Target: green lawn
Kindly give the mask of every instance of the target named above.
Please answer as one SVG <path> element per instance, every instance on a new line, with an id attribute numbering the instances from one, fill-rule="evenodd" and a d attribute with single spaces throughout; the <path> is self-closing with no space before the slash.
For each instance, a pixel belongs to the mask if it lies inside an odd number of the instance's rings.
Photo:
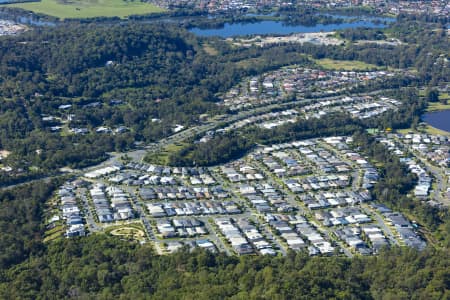
<path id="1" fill-rule="evenodd" d="M 145 14 L 165 11 L 163 9 L 151 4 L 140 2 L 140 0 L 77 0 L 43 0 L 39 2 L 8 4 L 8 6 L 17 7 L 35 12 L 49 15 L 61 18 L 61 19 L 80 18 L 109 17 L 114 17 L 116 16 L 122 18 L 132 15 Z"/>
<path id="2" fill-rule="evenodd" d="M 431 126 L 427 124 L 423 130 L 426 133 L 433 135 L 437 135 L 450 136 L 450 133 L 446 131 L 442 130 L 439 129 Z"/>
<path id="3" fill-rule="evenodd" d="M 145 161 L 151 163 L 161 165 L 165 165 L 169 164 L 169 158 L 171 154 L 175 153 L 184 148 L 187 144 L 185 143 L 179 143 L 175 144 L 170 144 L 160 151 L 156 153 L 148 153 L 146 157 L 145 156 Z"/>
<path id="4" fill-rule="evenodd" d="M 427 124 L 425 126 L 421 126 L 419 129 L 419 133 L 420 132 L 432 135 L 437 135 L 450 136 L 450 133 L 446 131 L 438 129 Z M 408 129 L 403 129 L 396 131 L 403 134 L 406 134 L 410 132 L 418 132 L 410 128 Z"/>
<path id="5" fill-rule="evenodd" d="M 348 61 L 342 60 L 322 59 L 315 59 L 314 62 L 323 68 L 329 70 L 343 70 L 347 71 L 358 70 L 377 70 L 381 68 L 378 66 L 359 61 Z"/>
<path id="6" fill-rule="evenodd" d="M 450 104 L 443 104 L 439 102 L 433 102 L 435 103 L 429 102 L 426 110 L 429 112 L 445 110 L 449 110 L 450 108 Z M 441 96 L 440 97 L 441 99 Z"/>

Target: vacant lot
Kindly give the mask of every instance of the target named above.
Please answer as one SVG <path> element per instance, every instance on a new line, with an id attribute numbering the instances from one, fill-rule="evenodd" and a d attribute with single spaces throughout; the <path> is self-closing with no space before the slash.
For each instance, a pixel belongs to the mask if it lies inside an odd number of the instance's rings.
<path id="1" fill-rule="evenodd" d="M 151 4 L 140 2 L 140 0 L 72 0 L 43 0 L 39 2 L 9 4 L 8 6 L 18 7 L 38 13 L 46 14 L 64 19 L 71 18 L 82 18 L 105 17 L 114 17 L 116 16 L 122 18 L 132 15 L 153 13 L 164 11 L 160 8 Z"/>
<path id="2" fill-rule="evenodd" d="M 175 153 L 176 153 L 188 145 L 185 143 L 177 143 L 175 144 L 170 144 L 162 149 L 161 151 L 150 153 L 147 154 L 146 159 L 147 162 L 156 164 L 161 165 L 168 165 L 170 162 L 170 156 Z"/>
<path id="3" fill-rule="evenodd" d="M 359 70 L 376 70 L 380 68 L 378 66 L 359 61 L 345 61 L 341 60 L 323 59 L 316 59 L 315 62 L 316 63 L 323 68 L 329 70 L 344 70 L 348 71 Z"/>

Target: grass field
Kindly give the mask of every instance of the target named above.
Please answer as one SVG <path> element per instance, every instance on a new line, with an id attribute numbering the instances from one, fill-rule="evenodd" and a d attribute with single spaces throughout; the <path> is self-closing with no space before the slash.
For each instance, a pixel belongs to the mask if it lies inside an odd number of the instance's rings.
<path id="1" fill-rule="evenodd" d="M 212 56 L 217 56 L 219 53 L 217 49 L 212 45 L 207 43 L 206 42 L 203 46 L 204 51 L 208 54 Z"/>
<path id="2" fill-rule="evenodd" d="M 450 136 L 450 133 L 446 131 L 438 129 L 438 128 L 433 127 L 429 125 L 426 125 L 423 129 L 423 131 L 429 134 L 433 135 L 437 135 Z"/>
<path id="3" fill-rule="evenodd" d="M 436 128 L 431 126 L 427 124 L 428 125 L 422 126 L 419 129 L 420 132 L 426 133 L 432 135 L 441 135 L 445 136 L 450 137 L 450 133 Z M 416 131 L 410 128 L 411 129 L 406 129 L 398 130 L 399 133 L 406 134 L 410 132 L 416 132 Z"/>
<path id="4" fill-rule="evenodd" d="M 171 144 L 166 147 L 157 153 L 148 153 L 145 159 L 147 162 L 156 164 L 161 165 L 165 165 L 169 164 L 169 159 L 170 155 L 177 152 L 183 148 L 188 144 L 185 143 L 180 143 L 176 144 Z"/>
<path id="5" fill-rule="evenodd" d="M 8 6 L 21 8 L 35 12 L 54 16 L 62 19 L 79 18 L 110 17 L 118 17 L 123 18 L 132 15 L 145 14 L 165 11 L 163 9 L 151 4 L 140 2 L 140 0 L 76 0 L 43 0 L 39 2 L 8 4 Z"/>
<path id="6" fill-rule="evenodd" d="M 342 70 L 346 71 L 359 70 L 377 70 L 381 68 L 378 66 L 359 61 L 346 61 L 342 60 L 322 59 L 315 59 L 314 62 L 323 68 L 329 70 Z"/>
<path id="7" fill-rule="evenodd" d="M 450 104 L 443 104 L 439 102 L 437 102 L 433 103 L 429 102 L 426 111 L 431 112 L 435 111 L 448 110 L 450 109 Z"/>

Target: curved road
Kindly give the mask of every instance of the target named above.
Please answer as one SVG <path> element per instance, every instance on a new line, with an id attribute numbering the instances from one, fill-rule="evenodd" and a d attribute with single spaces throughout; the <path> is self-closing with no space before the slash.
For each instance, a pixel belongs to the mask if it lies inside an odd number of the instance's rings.
<path id="1" fill-rule="evenodd" d="M 25 184 L 53 178 L 66 174 L 71 174 L 75 176 L 100 168 L 120 163 L 120 157 L 124 155 L 131 157 L 133 161 L 142 162 L 145 156 L 149 152 L 156 152 L 171 144 L 175 144 L 193 137 L 196 135 L 205 134 L 207 131 L 221 129 L 219 128 L 252 116 L 263 114 L 269 112 L 274 109 L 281 108 L 289 108 L 296 105 L 303 104 L 307 104 L 318 101 L 324 101 L 336 99 L 349 95 L 342 95 L 310 99 L 301 98 L 297 100 L 272 104 L 252 108 L 248 110 L 241 111 L 236 114 L 223 115 L 215 118 L 219 120 L 210 121 L 206 123 L 195 126 L 161 139 L 158 142 L 150 144 L 141 149 L 120 153 L 109 153 L 110 158 L 99 164 L 81 169 L 75 169 L 68 173 L 61 172 L 53 175 L 43 177 L 16 184 L 9 185 L 1 187 L 0 189 L 8 189 Z M 387 91 L 389 90 L 379 90 L 366 93 L 358 93 L 352 94 L 353 96 L 362 95 L 376 95 Z"/>

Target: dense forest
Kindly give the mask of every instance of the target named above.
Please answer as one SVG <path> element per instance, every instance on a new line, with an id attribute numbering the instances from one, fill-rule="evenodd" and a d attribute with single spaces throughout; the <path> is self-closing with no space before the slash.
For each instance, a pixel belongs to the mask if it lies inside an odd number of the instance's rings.
<path id="1" fill-rule="evenodd" d="M 305 56 L 297 53 L 294 49 L 277 49 L 231 50 L 227 44 L 219 40 L 209 41 L 219 50 L 223 49 L 224 55 L 208 55 L 203 48 L 204 41 L 175 26 L 130 23 L 125 25 L 104 26 L 100 25 L 77 25 L 54 28 L 37 28 L 18 37 L 5 37 L 0 40 L 0 96 L 1 108 L 0 147 L 13 153 L 5 162 L 17 169 L 23 169 L 27 176 L 43 173 L 65 166 L 81 167 L 95 163 L 105 158 L 105 152 L 126 150 L 134 146 L 134 141 L 155 141 L 172 133 L 173 124 L 189 125 L 198 121 L 198 116 L 204 113 L 215 114 L 222 111 L 215 103 L 217 93 L 226 91 L 244 76 L 255 74 L 292 63 L 312 64 Z M 94 129 L 101 126 L 114 127 L 125 126 L 129 131 L 119 134 L 95 134 Z M 87 128 L 88 134 L 83 135 L 69 133 L 71 128 Z M 238 64 L 249 59 L 261 61 L 253 64 Z M 51 126 L 61 126 L 60 132 L 51 132 Z"/>

